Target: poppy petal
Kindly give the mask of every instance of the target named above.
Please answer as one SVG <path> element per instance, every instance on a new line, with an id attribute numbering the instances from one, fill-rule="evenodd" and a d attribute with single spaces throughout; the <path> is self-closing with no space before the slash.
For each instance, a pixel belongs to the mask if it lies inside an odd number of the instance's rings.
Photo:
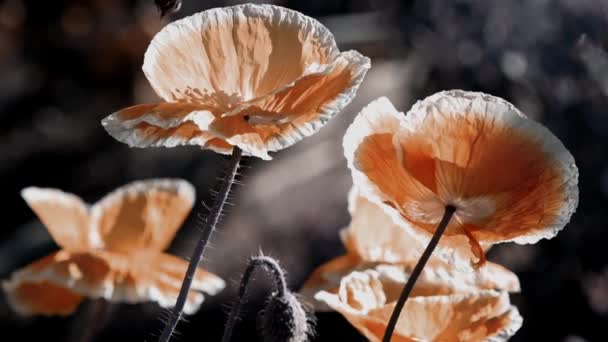
<path id="1" fill-rule="evenodd" d="M 203 105 L 184 102 L 164 103 L 138 105 L 123 109 L 103 119 L 102 124 L 108 133 L 117 140 L 127 144 L 132 147 L 174 147 L 180 145 L 195 145 L 212 148 L 218 145 L 211 142 L 219 137 L 209 132 L 207 128 L 214 117 L 214 109 Z"/>
<path id="2" fill-rule="evenodd" d="M 392 340 L 399 341 L 437 340 L 462 341 L 504 341 L 518 330 L 522 321 L 516 309 L 510 305 L 507 293 L 490 290 L 482 290 L 474 293 L 410 297 L 403 310 Z M 343 279 L 337 293 L 319 292 L 315 298 L 325 303 L 342 314 L 356 328 L 371 341 L 381 341 L 383 335 L 401 288 L 406 280 L 382 278 L 379 274 L 373 271 L 352 273 Z"/>
<path id="3" fill-rule="evenodd" d="M 98 245 L 98 238 L 89 228 L 89 207 L 77 196 L 55 189 L 29 187 L 21 190 L 21 196 L 36 214 L 58 245 L 64 248 L 77 249 L 81 249 Z"/>
<path id="4" fill-rule="evenodd" d="M 374 203 L 359 195 L 358 189 L 354 186 L 349 194 L 349 211 L 352 217 L 351 224 L 341 232 L 342 239 L 345 243 L 348 252 L 359 257 L 363 262 L 396 263 L 414 265 L 420 257 L 427 241 L 420 241 L 413 232 L 414 228 L 409 225 L 397 225 L 390 217 L 381 206 Z M 486 267 L 479 269 L 479 276 L 489 271 L 492 275 L 488 279 L 503 279 L 502 286 L 488 288 L 496 288 L 513 292 L 519 291 L 519 282 L 516 275 L 497 264 L 489 262 Z M 466 255 L 471 248 L 470 243 L 454 243 L 457 237 L 453 236 L 440 243 L 445 248 L 456 249 L 461 256 Z M 435 269 L 449 269 L 449 265 L 443 263 L 440 258 L 432 256 L 430 261 Z M 476 249 L 482 261 L 476 268 L 479 268 L 485 264 L 485 251 L 480 245 L 476 245 Z"/>
<path id="5" fill-rule="evenodd" d="M 350 253 L 358 255 L 361 259 L 371 262 L 398 263 L 415 263 L 421 255 L 424 248 L 421 242 L 414 237 L 413 228 L 403 228 L 396 225 L 390 216 L 386 214 L 380 206 L 368 200 L 359 194 L 358 189 L 354 187 L 349 194 L 349 211 L 352 217 L 350 225 L 340 233 L 344 240 L 348 240 L 347 249 Z"/>
<path id="6" fill-rule="evenodd" d="M 446 231 L 436 253 L 453 264 L 467 268 L 475 261 L 482 263 L 484 249 L 495 243 L 510 241 L 529 243 L 554 236 L 568 222 L 578 203 L 577 170 L 572 157 L 560 141 L 541 125 L 527 118 L 508 102 L 490 95 L 455 90 L 436 94 L 414 105 L 407 115 L 399 115 L 386 99 L 376 100 L 364 109 L 349 128 L 344 140 L 345 153 L 356 185 L 365 197 L 382 206 L 395 222 L 404 227 L 411 225 L 416 231 L 416 237 L 428 242 L 447 205 L 454 205 L 457 210 Z M 468 251 L 463 254 L 465 244 L 469 246 Z M 382 122 L 392 122 L 383 127 Z"/>
<path id="7" fill-rule="evenodd" d="M 346 158 L 353 177 L 353 182 L 364 196 L 377 203 L 385 203 L 397 207 L 410 203 L 424 203 L 428 206 L 441 205 L 432 191 L 402 167 L 403 154 L 398 144 L 394 144 L 394 135 L 400 130 L 403 114 L 397 111 L 386 97 L 381 97 L 364 108 L 349 127 L 344 137 L 343 144 Z M 411 215 L 411 219 L 429 220 L 426 208 L 422 206 L 410 206 L 407 214 Z"/>
<path id="8" fill-rule="evenodd" d="M 188 264 L 185 260 L 179 258 L 168 254 L 161 254 L 151 259 L 143 260 L 134 264 L 134 272 L 138 273 L 139 287 L 148 289 L 145 291 L 150 295 L 149 299 L 158 303 L 163 307 L 169 308 L 173 306 L 180 291 L 182 282 L 184 278 Z M 211 295 L 215 295 L 225 287 L 225 283 L 222 279 L 211 273 L 199 268 L 196 273 L 183 311 L 188 314 L 192 314 L 196 312 L 203 301 L 204 297 L 200 292 Z"/>
<path id="9" fill-rule="evenodd" d="M 92 215 L 98 228 L 105 250 L 115 252 L 130 254 L 135 251 L 148 250 L 161 251 L 166 249 L 193 206 L 195 195 L 195 191 L 192 185 L 184 180 L 174 179 L 154 179 L 145 181 L 137 181 L 126 185 L 115 190 L 106 196 L 92 207 Z"/>
<path id="10" fill-rule="evenodd" d="M 60 286 L 48 281 L 40 281 L 30 282 L 23 280 L 13 287 L 4 285 L 4 290 L 7 294 L 8 304 L 18 313 L 23 316 L 38 315 L 60 315 L 64 316 L 72 314 L 82 302 L 85 298 L 81 295 L 74 292 L 68 288 Z"/>
<path id="11" fill-rule="evenodd" d="M 113 288 L 111 277 L 112 269 L 110 263 L 103 257 L 87 253 L 75 253 L 63 250 L 51 254 L 13 273 L 10 280 L 3 282 L 3 289 L 12 307 L 18 312 L 25 315 L 39 314 L 52 315 L 67 315 L 73 312 L 85 297 L 110 299 Z"/>
<path id="12" fill-rule="evenodd" d="M 414 251 L 399 249 L 390 252 L 395 253 L 409 253 L 412 258 L 420 248 L 424 249 L 432 234 L 412 223 L 418 220 L 434 222 L 434 228 L 441 218 L 434 213 L 444 208 L 433 191 L 433 185 L 409 172 L 402 166 L 404 162 L 403 150 L 395 138 L 402 128 L 402 121 L 405 114 L 398 112 L 387 98 L 382 97 L 366 105 L 348 128 L 343 141 L 344 152 L 352 175 L 354 184 L 361 196 L 381 207 L 389 216 L 407 234 L 405 238 L 412 238 L 420 241 L 423 247 L 414 244 Z M 435 253 L 439 255 L 445 260 L 463 269 L 470 268 L 471 251 L 467 238 L 459 235 L 449 236 L 444 235 Z M 404 217 L 403 211 L 398 209 L 400 203 L 418 203 L 425 202 L 426 206 L 408 207 L 413 214 Z M 361 227 L 363 233 L 367 228 Z M 360 240 L 365 244 L 365 239 Z"/>
<path id="13" fill-rule="evenodd" d="M 72 313 L 84 298 L 103 298 L 112 302 L 138 303 L 152 301 L 164 307 L 172 307 L 175 303 L 187 266 L 186 261 L 167 254 L 135 253 L 129 256 L 106 252 L 90 253 L 74 253 L 63 250 L 45 257 L 14 273 L 9 281 L 3 282 L 3 288 L 13 308 L 24 315 L 38 314 L 55 315 L 66 315 Z M 192 289 L 187 299 L 185 312 L 189 314 L 196 312 L 204 298 L 202 292 L 213 295 L 225 287 L 223 280 L 199 268 L 194 278 Z"/>
<path id="14" fill-rule="evenodd" d="M 424 269 L 412 292 L 411 297 L 471 293 L 476 293 L 482 290 L 494 290 L 506 292 L 520 292 L 520 284 L 517 275 L 500 265 L 489 262 L 475 272 L 465 272 L 459 271 L 437 258 L 432 258 Z M 307 280 L 300 292 L 307 298 L 313 298 L 315 294 L 321 291 L 336 293 L 343 278 L 354 272 L 371 272 L 377 274 L 384 279 L 392 279 L 391 293 L 396 292 L 395 297 L 401 290 L 404 284 L 397 284 L 408 279 L 410 273 L 413 268 L 413 264 L 406 265 L 402 264 L 388 264 L 365 262 L 356 262 L 356 257 L 342 256 L 336 258 L 317 268 Z M 321 311 L 327 311 L 327 307 L 317 302 L 314 308 Z"/>
<path id="15" fill-rule="evenodd" d="M 229 7 L 211 9 L 174 22 L 168 25 L 155 36 L 145 54 L 143 70 L 155 91 L 166 101 L 189 100 L 213 104 L 227 109 L 238 103 L 265 95 L 282 86 L 294 81 L 305 73 L 315 72 L 317 66 L 326 64 L 339 54 L 332 34 L 317 21 L 298 12 L 277 6 L 245 4 Z"/>
<path id="16" fill-rule="evenodd" d="M 345 107 L 354 97 L 358 88 L 370 66 L 369 58 L 363 56 L 355 51 L 342 52 L 336 57 L 335 61 L 322 72 L 310 74 L 300 77 L 291 84 L 285 85 L 270 94 L 246 103 L 212 123 L 211 128 L 214 133 L 225 138 L 230 143 L 239 147 L 249 154 L 268 159 L 267 152 L 280 150 L 290 146 L 306 137 L 315 133 L 328 121 Z"/>
<path id="17" fill-rule="evenodd" d="M 407 141 L 426 140 L 431 142 L 432 150 L 430 157 L 436 160 L 436 176 L 439 196 L 456 202 L 460 209 L 460 219 L 466 223 L 472 223 L 479 228 L 470 232 L 479 241 L 492 243 L 510 241 L 521 243 L 533 243 L 543 238 L 551 238 L 567 224 L 578 203 L 578 172 L 573 157 L 557 137 L 541 124 L 529 119 L 511 104 L 500 98 L 481 93 L 454 90 L 435 94 L 414 105 L 404 119 L 404 130 Z M 486 203 L 480 206 L 478 198 L 482 198 Z"/>
<path id="18" fill-rule="evenodd" d="M 331 308 L 313 299 L 317 292 L 322 291 L 337 292 L 342 278 L 347 275 L 360 266 L 360 259 L 352 255 L 345 255 L 334 258 L 315 269 L 305 282 L 300 291 L 300 294 L 309 302 L 313 304 L 316 311 L 331 311 Z"/>

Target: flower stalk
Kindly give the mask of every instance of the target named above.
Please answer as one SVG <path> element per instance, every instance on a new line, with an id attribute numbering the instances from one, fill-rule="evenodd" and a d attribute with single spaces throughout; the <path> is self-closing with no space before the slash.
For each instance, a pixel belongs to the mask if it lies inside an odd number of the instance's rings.
<path id="1" fill-rule="evenodd" d="M 225 203 L 235 179 L 242 156 L 242 150 L 235 146 L 226 169 L 226 172 L 216 197 L 208 215 L 207 219 L 203 228 L 202 234 L 193 252 L 175 305 L 172 311 L 168 321 L 159 339 L 160 342 L 165 342 L 169 341 L 174 332 L 177 325 L 183 314 L 183 310 L 192 282 L 200 261 L 203 258 L 205 250 L 220 217 Z"/>
<path id="2" fill-rule="evenodd" d="M 432 253 L 438 244 L 441 237 L 445 231 L 456 209 L 453 205 L 447 205 L 442 218 L 432 238 L 415 266 L 406 284 L 403 289 L 390 318 L 382 342 L 390 342 L 392 336 L 402 310 L 416 282 Z"/>

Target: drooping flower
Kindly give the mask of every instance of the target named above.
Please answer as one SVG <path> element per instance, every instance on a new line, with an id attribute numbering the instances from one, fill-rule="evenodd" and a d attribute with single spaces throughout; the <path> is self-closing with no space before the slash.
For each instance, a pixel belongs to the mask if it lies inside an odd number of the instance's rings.
<path id="1" fill-rule="evenodd" d="M 437 248 L 438 255 L 456 265 L 484 264 L 484 248 L 499 242 L 533 243 L 543 238 L 552 238 L 568 222 L 578 203 L 578 172 L 572 156 L 558 139 L 543 126 L 528 118 L 506 100 L 480 93 L 454 90 L 438 93 L 416 103 L 406 115 L 397 111 L 387 98 L 380 98 L 364 108 L 347 131 L 343 144 L 354 182 L 364 196 L 382 207 L 396 223 L 422 241 L 428 242 L 447 206 L 454 206 L 456 210 Z"/>
<path id="2" fill-rule="evenodd" d="M 153 301 L 164 307 L 174 306 L 187 265 L 186 261 L 162 252 L 168 247 L 176 232 L 191 210 L 195 196 L 194 188 L 186 181 L 174 179 L 159 179 L 134 182 L 117 189 L 92 206 L 87 205 L 77 196 L 54 189 L 30 187 L 22 190 L 22 196 L 42 222 L 61 249 L 13 273 L 10 279 L 3 282 L 3 288 L 12 307 L 20 314 L 69 315 L 87 298 L 102 298 L 111 302 L 122 302 L 135 303 Z M 224 280 L 199 268 L 193 281 L 193 291 L 189 294 L 186 305 L 186 312 L 194 313 L 203 301 L 203 292 L 212 295 L 223 289 Z"/>
<path id="3" fill-rule="evenodd" d="M 349 208 L 352 218 L 350 225 L 340 232 L 348 254 L 336 258 L 317 268 L 305 283 L 301 292 L 306 298 L 314 298 L 315 309 L 323 311 L 332 310 L 338 311 L 358 330 L 371 341 L 381 341 L 397 299 L 424 247 L 422 242 L 414 238 L 409 231 L 396 224 L 380 206 L 362 197 L 354 187 L 349 196 Z M 432 256 L 413 290 L 400 318 L 392 340 L 397 341 L 505 341 L 521 327 L 522 320 L 516 308 L 510 305 L 508 292 L 517 292 L 521 289 L 516 274 L 497 264 L 488 262 L 474 272 L 463 272 L 451 266 L 439 258 Z"/>
<path id="4" fill-rule="evenodd" d="M 331 33 L 319 22 L 298 12 L 273 5 L 244 4 L 231 7 L 211 9 L 171 23 L 154 37 L 145 55 L 143 70 L 155 91 L 164 101 L 159 103 L 138 105 L 118 111 L 102 121 L 103 126 L 115 139 L 136 147 L 190 145 L 198 145 L 228 155 L 236 145 L 247 154 L 270 160 L 268 152 L 283 149 L 314 133 L 352 100 L 370 65 L 369 59 L 354 51 L 340 52 Z"/>

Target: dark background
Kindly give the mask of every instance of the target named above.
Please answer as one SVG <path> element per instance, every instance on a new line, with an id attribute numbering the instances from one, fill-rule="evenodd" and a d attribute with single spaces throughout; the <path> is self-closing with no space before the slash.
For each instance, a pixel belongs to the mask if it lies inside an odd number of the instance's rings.
<path id="1" fill-rule="evenodd" d="M 440 90 L 455 88 L 482 91 L 505 98 L 550 128 L 574 155 L 580 171 L 580 205 L 570 224 L 554 239 L 527 246 L 508 244 L 495 247 L 489 257 L 515 271 L 521 278 L 523 292 L 511 297 L 524 317 L 524 325 L 512 341 L 608 341 L 608 201 L 608 52 L 608 0 L 448 1 L 296 0 L 275 2 L 319 19 L 334 32 L 341 50 L 353 48 L 372 58 L 372 68 L 353 103 L 318 134 L 276 154 L 271 162 L 248 159 L 241 179 L 244 184 L 233 193 L 234 206 L 227 213 L 203 265 L 228 280 L 228 289 L 205 303 L 200 312 L 179 327 L 180 341 L 219 341 L 228 306 L 234 298 L 234 288 L 247 257 L 260 249 L 280 259 L 288 273 L 290 286 L 296 290 L 316 266 L 343 252 L 337 231 L 349 222 L 345 198 L 351 183 L 340 142 L 345 129 L 361 106 L 384 94 L 403 112 L 416 100 Z M 0 1 L 0 182 L 2 226 L 0 230 L 0 277 L 7 278 L 12 271 L 57 248 L 19 195 L 20 188 L 32 185 L 61 188 L 93 202 L 112 189 L 135 179 L 158 177 L 183 177 L 197 186 L 199 200 L 210 199 L 209 191 L 220 172 L 222 157 L 193 147 L 168 149 L 131 149 L 106 135 L 99 120 L 120 108 L 158 100 L 140 70 L 145 50 L 153 34 L 170 21 L 208 8 L 238 3 L 234 1 L 185 0 L 182 11 L 161 22 L 151 0 Z M 0 300 L 0 329 L 3 341 L 10 335 L 22 340 L 70 340 L 81 327 L 87 308 L 68 318 L 20 318 L 7 307 L 3 296 Z M 116 305 L 98 341 L 154 340 L 161 330 L 164 311 L 151 304 L 139 305 Z M 318 341 L 363 341 L 337 313 L 319 314 Z M 254 291 L 234 340 L 255 341 L 255 315 L 265 294 L 262 290 Z M 171 249 L 176 254 L 187 257 L 197 233 L 192 217 L 179 233 Z M 267 280 L 258 277 L 262 288 Z"/>

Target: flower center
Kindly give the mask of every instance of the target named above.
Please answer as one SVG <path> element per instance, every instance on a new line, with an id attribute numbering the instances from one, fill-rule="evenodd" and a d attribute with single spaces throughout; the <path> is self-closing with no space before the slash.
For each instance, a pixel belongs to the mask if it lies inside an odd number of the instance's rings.
<path id="1" fill-rule="evenodd" d="M 456 208 L 455 218 L 459 223 L 463 224 L 467 223 L 472 224 L 480 223 L 496 212 L 496 204 L 494 200 L 487 196 L 479 196 L 481 197 L 463 198 L 452 198 L 447 201 L 446 202 Z M 442 216 L 440 212 L 438 217 Z"/>

